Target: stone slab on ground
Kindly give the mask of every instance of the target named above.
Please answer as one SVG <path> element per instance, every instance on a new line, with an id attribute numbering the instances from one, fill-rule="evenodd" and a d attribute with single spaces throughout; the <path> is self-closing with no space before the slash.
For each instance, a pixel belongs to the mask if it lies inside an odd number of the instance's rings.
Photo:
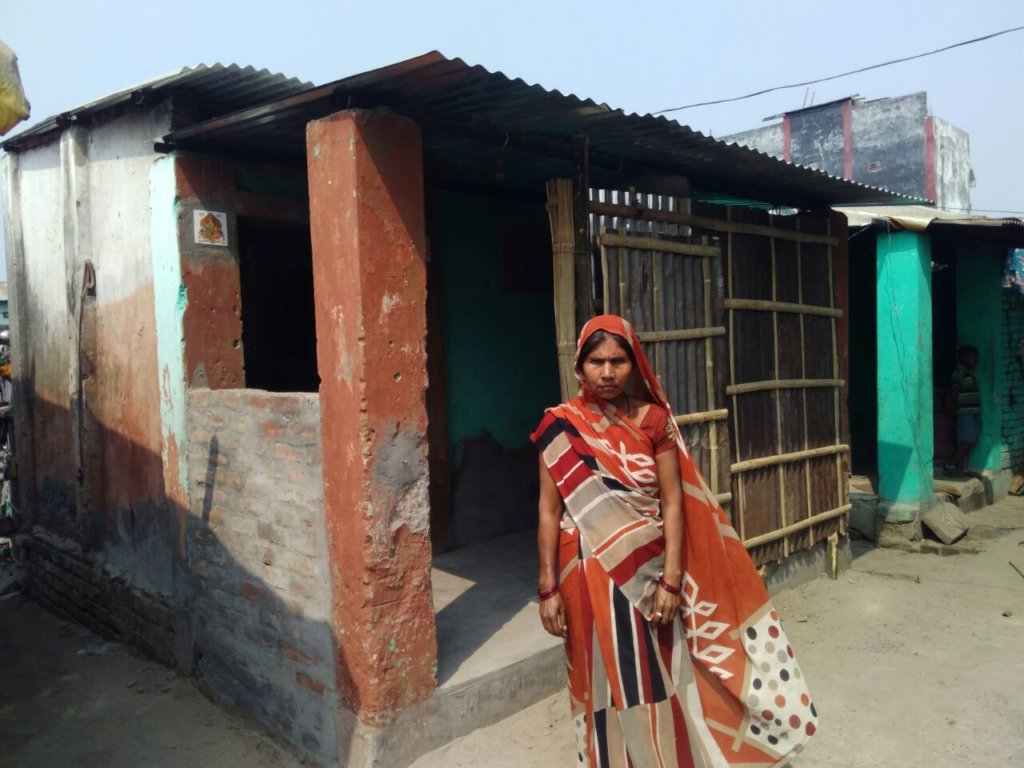
<path id="1" fill-rule="evenodd" d="M 863 538 L 874 542 L 877 535 L 878 521 L 877 522 L 879 500 L 877 495 L 873 493 L 854 491 L 851 485 L 851 490 L 849 494 L 849 499 L 852 506 L 849 519 L 850 528 Z"/>
<path id="2" fill-rule="evenodd" d="M 933 490 L 938 494 L 944 494 L 964 512 L 971 512 L 981 509 L 995 499 L 990 498 L 984 483 L 978 477 L 970 476 L 961 476 L 949 477 L 937 475 L 933 482 Z"/>
<path id="3" fill-rule="evenodd" d="M 945 544 L 952 544 L 965 536 L 969 528 L 967 516 L 957 505 L 949 502 L 943 502 L 934 506 L 922 515 L 922 523 L 941 541 Z"/>

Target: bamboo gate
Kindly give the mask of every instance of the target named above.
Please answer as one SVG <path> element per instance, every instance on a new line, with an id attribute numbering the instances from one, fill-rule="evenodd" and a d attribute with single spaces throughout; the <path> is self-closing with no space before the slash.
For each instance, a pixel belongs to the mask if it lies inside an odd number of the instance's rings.
<path id="1" fill-rule="evenodd" d="M 615 190 L 589 190 L 586 228 L 573 226 L 581 209 L 570 180 L 557 178 L 548 184 L 548 205 L 552 229 L 555 287 L 556 328 L 563 397 L 575 390 L 572 362 L 578 321 L 601 311 L 623 315 L 632 323 L 676 413 L 676 419 L 692 455 L 757 564 L 778 561 L 845 531 L 850 506 L 847 502 L 848 446 L 842 369 L 844 291 L 837 289 L 837 256 L 846 243 L 831 232 L 832 218 L 818 215 L 774 216 L 759 210 L 695 203 L 688 199 Z M 589 269 L 579 267 L 579 234 L 589 230 Z M 580 296 L 591 296 L 590 306 L 579 307 Z"/>

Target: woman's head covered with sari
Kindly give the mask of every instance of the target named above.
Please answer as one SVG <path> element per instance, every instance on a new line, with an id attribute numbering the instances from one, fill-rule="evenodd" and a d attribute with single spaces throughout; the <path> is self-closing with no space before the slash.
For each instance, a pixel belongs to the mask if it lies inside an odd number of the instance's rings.
<path id="1" fill-rule="evenodd" d="M 623 341 L 627 344 L 626 350 L 630 355 L 633 368 L 631 387 L 626 393 L 632 397 L 657 404 L 673 413 L 667 397 L 644 352 L 638 335 L 631 323 L 619 315 L 604 314 L 595 317 L 586 322 L 582 328 L 577 343 L 574 361 L 574 372 L 581 385 L 586 388 L 582 367 L 584 362 L 584 349 L 591 337 L 601 331 L 618 338 L 619 344 Z"/>

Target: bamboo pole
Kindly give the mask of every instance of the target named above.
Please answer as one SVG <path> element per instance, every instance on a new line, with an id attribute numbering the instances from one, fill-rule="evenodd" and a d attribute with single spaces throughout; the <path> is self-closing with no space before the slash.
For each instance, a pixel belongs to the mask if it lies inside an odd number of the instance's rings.
<path id="1" fill-rule="evenodd" d="M 610 295 L 608 260 L 608 249 L 603 246 L 600 249 L 601 270 L 602 278 L 602 312 L 611 314 Z"/>
<path id="2" fill-rule="evenodd" d="M 625 316 L 627 312 L 627 262 L 628 260 L 626 252 L 621 248 L 618 253 L 618 277 L 619 309 L 619 315 Z M 625 221 L 622 226 L 626 226 Z"/>
<path id="3" fill-rule="evenodd" d="M 561 393 L 563 400 L 569 398 L 575 391 L 576 380 L 571 367 L 575 348 L 576 324 L 574 251 L 575 239 L 572 222 L 573 185 L 570 179 L 554 179 L 547 182 L 548 208 L 551 223 L 553 254 L 554 304 L 557 349 L 559 362 Z"/>
<path id="4" fill-rule="evenodd" d="M 731 464 L 731 473 L 737 474 L 765 467 L 826 456 L 830 456 L 839 453 L 844 453 L 850 450 L 848 445 L 841 444 L 820 447 L 756 458 Z"/>
<path id="5" fill-rule="evenodd" d="M 838 445 L 843 439 L 841 413 L 841 394 L 838 387 L 834 392 L 834 413 L 835 441 Z M 837 499 L 843 503 L 847 497 L 845 490 L 845 474 L 843 470 L 843 459 L 841 454 L 837 454 L 835 459 L 836 465 L 837 487 Z M 837 378 L 840 374 L 838 343 L 838 320 L 833 318 L 831 322 L 833 357 L 833 373 Z M 831 303 L 835 306 L 834 252 L 831 245 L 828 249 L 828 258 L 829 295 Z M 826 223 L 829 232 L 831 232 L 831 220 L 827 218 Z M 840 523 L 840 531 L 845 533 L 843 522 L 841 518 Z"/>
<path id="6" fill-rule="evenodd" d="M 852 508 L 852 504 L 845 504 L 839 507 L 822 512 L 781 529 L 743 540 L 744 546 L 749 549 L 775 540 L 809 528 L 817 524 L 836 518 L 849 512 Z"/>
<path id="7" fill-rule="evenodd" d="M 602 215 L 627 217 L 647 221 L 653 221 L 677 224 L 726 233 L 745 234 L 776 238 L 790 241 L 832 245 L 837 245 L 838 241 L 834 236 L 820 235 L 739 222 L 732 222 L 729 215 L 725 221 L 669 211 L 653 210 L 640 203 L 634 206 L 592 202 L 590 211 Z"/>
<path id="8" fill-rule="evenodd" d="M 804 462 L 807 513 L 808 519 L 814 515 L 814 508 L 812 476 L 810 462 Z M 806 353 L 805 314 L 799 314 L 801 366 L 801 377 L 807 377 Z M 804 432 L 803 443 L 805 450 L 809 447 L 808 388 L 804 388 L 801 395 L 802 403 Z M 802 271 L 802 253 L 801 242 L 796 244 L 797 266 L 797 294 L 798 302 L 802 305 L 804 300 Z M 813 530 L 808 526 L 808 548 L 813 547 Z M 800 229 L 800 217 L 796 217 L 796 228 Z"/>
<path id="9" fill-rule="evenodd" d="M 655 251 L 652 255 L 653 320 L 655 332 L 664 332 L 664 322 L 661 304 L 663 291 L 662 287 L 661 270 L 662 266 L 660 253 Z M 664 390 L 664 354 L 663 343 L 659 342 L 655 346 L 655 375 Z"/>
<path id="10" fill-rule="evenodd" d="M 845 385 L 845 381 L 841 379 L 788 379 L 786 380 L 770 380 L 751 382 L 727 386 L 726 391 L 728 395 L 736 395 L 762 391 L 807 388 L 827 388 L 832 387 L 837 388 Z"/>
<path id="11" fill-rule="evenodd" d="M 566 213 L 573 233 L 574 261 L 574 289 L 575 303 L 574 328 L 581 328 L 583 324 L 593 316 L 593 264 L 589 204 L 589 140 L 586 134 L 581 133 L 572 136 L 573 160 L 574 170 L 571 182 L 571 204 Z"/>
<path id="12" fill-rule="evenodd" d="M 836 318 L 844 316 L 842 310 L 832 307 L 827 307 L 797 303 L 749 299 L 738 299 L 730 298 L 726 300 L 727 309 L 758 310 L 777 312 L 785 312 L 804 315 L 826 316 Z"/>
<path id="13" fill-rule="evenodd" d="M 677 424 L 681 426 L 710 422 L 714 422 L 727 419 L 729 414 L 728 409 L 716 409 L 704 411 L 683 414 L 674 417 Z"/>
<path id="14" fill-rule="evenodd" d="M 733 249 L 734 245 L 733 231 L 726 229 L 727 253 L 727 296 L 725 300 L 725 306 L 728 311 L 728 343 L 730 372 L 729 381 L 734 383 L 736 379 L 735 346 L 735 320 L 734 311 L 728 305 L 730 299 L 733 295 L 734 289 L 733 277 L 734 271 Z M 731 472 L 731 483 L 734 494 L 738 495 L 739 507 L 739 514 L 734 516 L 734 521 L 739 535 L 742 541 L 745 534 L 746 501 L 745 496 L 745 485 L 742 477 Z M 734 428 L 733 439 L 730 443 L 735 454 L 739 459 L 740 431 L 738 410 L 734 399 L 732 403 L 733 421 Z M 731 207 L 726 209 L 726 223 L 731 225 L 732 211 Z"/>
<path id="15" fill-rule="evenodd" d="M 726 505 L 731 503 L 732 499 L 732 493 L 728 492 L 718 493 L 715 496 L 717 503 L 722 506 Z"/>
<path id="16" fill-rule="evenodd" d="M 659 342 L 702 339 L 725 335 L 727 330 L 722 326 L 685 329 L 658 331 L 636 332 L 638 339 L 643 342 Z"/>
<path id="17" fill-rule="evenodd" d="M 784 473 L 783 467 L 776 467 L 779 498 L 779 512 L 782 529 L 785 529 L 788 523 Z M 771 388 L 774 392 L 775 413 L 776 421 L 776 451 L 780 456 L 783 452 L 781 400 L 780 387 L 776 386 Z M 778 384 L 780 367 L 779 330 L 779 311 L 772 311 L 772 322 L 775 384 Z M 769 239 L 770 249 L 771 287 L 772 304 L 778 304 L 777 264 L 776 239 Z M 789 537 L 783 537 L 783 558 L 789 557 Z"/>
<path id="18" fill-rule="evenodd" d="M 676 242 L 655 237 L 632 235 L 624 235 L 613 233 L 602 233 L 599 238 L 600 245 L 607 247 L 623 247 L 649 250 L 655 253 L 659 252 L 698 257 L 718 257 L 722 254 L 719 248 L 711 246 L 705 246 Z"/>
<path id="19" fill-rule="evenodd" d="M 711 481 L 710 486 L 713 493 L 719 493 L 719 479 L 718 464 L 720 460 L 716 419 L 711 421 L 709 427 L 709 442 Z M 706 327 L 710 327 L 713 321 L 711 268 L 710 257 L 704 257 L 701 262 L 702 269 L 704 308 L 704 323 Z M 705 339 L 705 356 L 707 405 L 708 411 L 715 411 L 715 399 L 713 345 L 712 339 L 709 337 Z M 706 236 L 701 238 L 705 245 L 707 240 Z M 726 419 L 729 411 L 725 411 Z"/>

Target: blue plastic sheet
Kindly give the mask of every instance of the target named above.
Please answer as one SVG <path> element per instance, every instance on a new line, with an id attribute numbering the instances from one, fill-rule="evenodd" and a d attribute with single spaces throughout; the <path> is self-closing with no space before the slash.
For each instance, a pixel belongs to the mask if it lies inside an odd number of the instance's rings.
<path id="1" fill-rule="evenodd" d="M 1011 249 L 1008 255 L 1004 271 L 1003 281 L 1002 286 L 1008 288 L 1015 288 L 1024 295 L 1024 249 Z"/>

